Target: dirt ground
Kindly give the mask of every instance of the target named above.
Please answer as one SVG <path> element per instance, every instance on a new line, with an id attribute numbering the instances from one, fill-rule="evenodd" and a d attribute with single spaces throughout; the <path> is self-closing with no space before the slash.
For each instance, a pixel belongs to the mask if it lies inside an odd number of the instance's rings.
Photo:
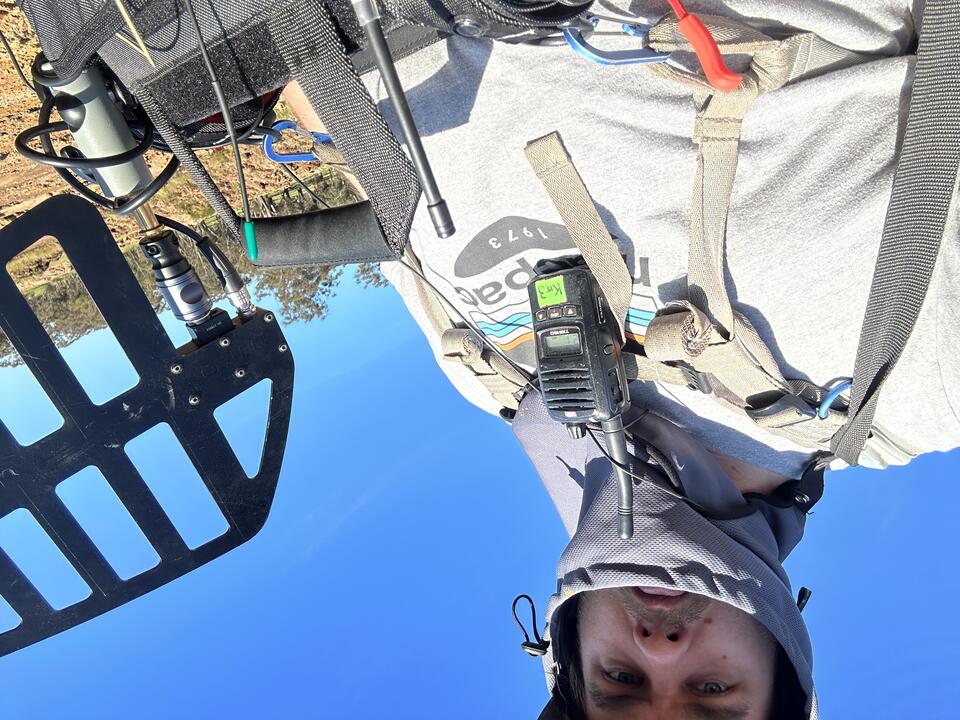
<path id="1" fill-rule="evenodd" d="M 21 84 L 5 52 L 0 58 L 0 96 L 3 100 L 0 110 L 0 222 L 4 223 L 28 210 L 41 201 L 60 191 L 63 184 L 51 169 L 36 165 L 20 157 L 14 149 L 14 139 L 19 132 L 35 123 L 39 105 L 36 95 Z M 22 12 L 11 2 L 4 0 L 0 4 L 0 27 L 25 71 L 29 74 L 29 67 L 38 50 L 38 44 Z"/>
<path id="2" fill-rule="evenodd" d="M 5 52 L 0 51 L 0 164 L 0 228 L 53 195 L 72 192 L 51 168 L 33 163 L 21 157 L 14 148 L 14 139 L 20 132 L 36 123 L 40 103 L 34 93 L 22 84 Z M 10 263 L 9 271 L 23 292 L 70 272 L 71 268 L 55 242 L 46 241 L 38 243 Z M 196 222 L 210 215 L 213 211 L 182 169 L 151 203 L 157 212 L 188 223 Z M 10 0 L 0 0 L 0 28 L 28 77 L 30 66 L 39 49 L 39 44 L 21 10 Z M 281 189 L 291 184 L 289 178 L 255 146 L 243 146 L 241 150 L 251 199 Z M 239 209 L 240 201 L 232 155 L 227 147 L 201 153 L 200 158 L 234 207 Z M 120 246 L 126 247 L 138 241 L 136 224 L 130 219 L 105 214 L 105 219 Z M 159 173 L 169 157 L 151 151 L 146 159 L 154 173 Z M 342 184 L 332 189 L 334 204 L 350 201 L 350 191 Z M 324 169 L 318 162 L 297 165 L 297 172 L 302 176 Z M 57 147 L 68 143 L 69 135 L 54 139 Z M 288 115 L 281 103 L 278 109 L 278 116 Z"/>

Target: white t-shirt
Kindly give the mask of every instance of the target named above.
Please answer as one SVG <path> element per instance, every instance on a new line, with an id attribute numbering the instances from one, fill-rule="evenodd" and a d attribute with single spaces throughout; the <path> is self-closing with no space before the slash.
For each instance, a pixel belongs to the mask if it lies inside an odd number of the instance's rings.
<path id="1" fill-rule="evenodd" d="M 526 288 L 537 260 L 576 252 L 558 214 L 522 153 L 525 143 L 557 129 L 634 275 L 634 293 L 626 329 L 640 340 L 653 313 L 667 302 L 685 298 L 689 212 L 696 153 L 691 137 L 695 115 L 689 91 L 638 66 L 601 66 L 590 63 L 565 46 L 528 46 L 451 37 L 400 61 L 397 66 L 439 184 L 458 228 L 454 237 L 439 240 L 421 202 L 410 240 L 428 275 L 447 301 L 518 362 L 533 368 L 531 320 Z M 915 30 L 909 4 L 903 0 L 786 3 L 769 0 L 688 3 L 690 10 L 737 18 L 769 33 L 811 31 L 842 47 L 876 55 L 872 61 L 784 87 L 759 98 L 745 119 L 727 232 L 727 288 L 736 308 L 748 317 L 769 346 L 787 378 L 807 378 L 822 385 L 851 375 L 892 182 L 898 133 L 905 119 L 913 59 L 909 53 Z M 879 402 L 876 420 L 923 453 L 960 446 L 960 363 L 956 333 L 960 316 L 960 211 L 955 203 L 935 276 L 915 331 Z M 632 397 L 693 431 L 708 447 L 787 475 L 801 473 L 810 452 L 758 428 L 747 418 L 687 388 L 634 383 Z M 439 340 L 421 309 L 412 278 L 398 263 L 383 263 L 384 272 L 404 298 L 439 357 Z M 466 399 L 494 413 L 500 408 L 465 368 L 440 360 L 441 366 Z M 392 117 L 377 76 L 366 79 L 386 118 Z M 597 36 L 592 43 L 620 49 L 638 41 Z M 634 2 L 629 5 L 635 15 L 661 3 Z"/>

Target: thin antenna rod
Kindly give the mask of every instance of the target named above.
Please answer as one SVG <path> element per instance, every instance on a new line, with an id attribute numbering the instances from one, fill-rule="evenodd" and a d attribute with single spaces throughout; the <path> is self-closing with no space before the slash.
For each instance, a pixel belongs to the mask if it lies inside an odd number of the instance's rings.
<path id="1" fill-rule="evenodd" d="M 199 48 L 203 62 L 211 79 L 211 84 L 223 117 L 225 126 L 232 146 L 241 198 L 244 222 L 244 231 L 249 257 L 256 261 L 258 252 L 251 216 L 246 184 L 236 131 L 234 127 L 227 100 L 209 56 L 201 31 L 199 23 L 191 0 L 183 0 L 198 38 Z"/>
<path id="2" fill-rule="evenodd" d="M 620 539 L 630 539 L 633 535 L 633 491 L 632 480 L 625 467 L 629 465 L 629 455 L 627 451 L 624 426 L 622 420 L 622 416 L 618 415 L 612 419 L 601 421 L 606 446 L 612 460 L 618 484 L 618 503 L 619 535 Z"/>
<path id="3" fill-rule="evenodd" d="M 454 234 L 455 228 L 448 208 L 440 193 L 393 61 L 379 18 L 379 13 L 374 0 L 351 0 L 357 19 L 364 31 L 389 98 L 394 107 L 401 130 L 426 199 L 429 214 L 439 238 L 447 238 Z"/>

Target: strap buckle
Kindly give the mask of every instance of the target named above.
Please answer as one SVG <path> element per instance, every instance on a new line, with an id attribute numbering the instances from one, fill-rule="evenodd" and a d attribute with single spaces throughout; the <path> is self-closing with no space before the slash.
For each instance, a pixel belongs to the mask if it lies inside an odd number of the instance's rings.
<path id="1" fill-rule="evenodd" d="M 687 383 L 688 388 L 692 390 L 697 390 L 705 394 L 709 395 L 713 393 L 712 385 L 707 374 L 696 370 L 692 365 L 683 361 L 677 361 L 676 365 L 681 371 Z"/>

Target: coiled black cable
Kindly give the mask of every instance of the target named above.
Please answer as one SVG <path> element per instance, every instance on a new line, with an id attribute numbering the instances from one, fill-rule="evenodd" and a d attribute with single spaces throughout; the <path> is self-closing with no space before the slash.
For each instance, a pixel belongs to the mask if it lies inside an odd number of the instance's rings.
<path id="1" fill-rule="evenodd" d="M 72 172 L 76 170 L 92 170 L 119 165 L 136 159 L 145 154 L 154 142 L 154 128 L 146 118 L 141 118 L 143 134 L 135 147 L 122 153 L 103 158 L 65 157 L 56 153 L 51 137 L 54 132 L 71 130 L 65 121 L 50 122 L 50 117 L 55 106 L 55 98 L 44 88 L 45 96 L 38 115 L 38 124 L 21 132 L 14 141 L 15 150 L 24 157 L 37 163 L 53 167 L 63 181 L 87 200 L 119 215 L 132 213 L 152 198 L 172 177 L 180 165 L 177 157 L 172 157 L 162 171 L 146 186 L 123 198 L 109 198 L 91 189 Z M 39 152 L 30 147 L 28 143 L 37 138 L 44 152 Z"/>
<path id="2" fill-rule="evenodd" d="M 66 121 L 50 122 L 56 99 L 42 83 L 43 74 L 39 69 L 42 56 L 38 56 L 33 68 L 36 81 L 33 85 L 23 77 L 24 84 L 37 92 L 41 105 L 36 125 L 21 132 L 14 141 L 16 151 L 28 160 L 52 167 L 66 184 L 87 200 L 115 214 L 124 215 L 132 213 L 154 197 L 169 181 L 180 166 L 180 162 L 156 131 L 152 122 L 140 108 L 131 109 L 133 102 L 122 86 L 113 88 L 116 96 L 127 108 L 124 113 L 137 145 L 123 153 L 101 158 L 87 158 L 75 152 L 68 155 L 56 152 L 51 137 L 53 133 L 71 130 Z M 151 148 L 171 155 L 170 160 L 160 173 L 146 186 L 122 198 L 110 198 L 92 189 L 83 181 L 84 175 L 101 168 L 112 167 L 135 160 L 145 154 Z M 237 144 L 260 144 L 263 136 L 279 134 L 262 124 L 272 110 L 272 102 L 264 103 L 255 120 L 236 137 Z M 232 142 L 228 132 L 222 139 L 203 144 L 202 147 L 215 147 Z M 39 141 L 42 152 L 30 147 L 30 142 Z M 23 74 L 22 69 L 15 63 L 19 74 Z M 8 53 L 15 60 L 11 50 L 7 48 Z"/>
<path id="3" fill-rule="evenodd" d="M 554 28 L 555 33 L 557 27 L 572 21 L 589 7 L 590 2 L 574 3 L 560 2 L 556 0 L 535 0 L 528 2 L 521 0 L 480 0 L 484 6 L 498 17 L 528 29 L 545 28 Z"/>
<path id="4" fill-rule="evenodd" d="M 56 168 L 93 170 L 121 165 L 133 161 L 146 153 L 153 143 L 154 133 L 152 126 L 146 126 L 146 132 L 138 144 L 129 150 L 110 156 L 98 158 L 65 158 L 52 151 L 39 152 L 29 147 L 29 142 L 37 138 L 46 138 L 49 144 L 49 136 L 56 132 L 72 130 L 66 121 L 49 122 L 55 101 L 54 96 L 48 96 L 41 105 L 38 118 L 38 124 L 19 133 L 14 142 L 17 152 L 27 159 L 39 164 L 51 166 Z"/>

